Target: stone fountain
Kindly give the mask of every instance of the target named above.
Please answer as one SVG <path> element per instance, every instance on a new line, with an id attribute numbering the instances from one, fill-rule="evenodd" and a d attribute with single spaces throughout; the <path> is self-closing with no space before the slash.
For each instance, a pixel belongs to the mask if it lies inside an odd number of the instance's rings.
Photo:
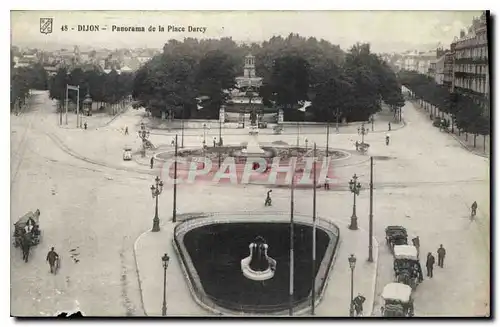
<path id="1" fill-rule="evenodd" d="M 241 260 L 241 269 L 244 276 L 249 279 L 257 281 L 262 281 L 270 279 L 274 276 L 276 268 L 276 261 L 268 256 L 268 249 L 269 247 L 263 237 L 259 236 L 249 245 L 249 256 Z"/>
<path id="2" fill-rule="evenodd" d="M 257 138 L 257 134 L 253 134 L 255 135 L 251 135 L 245 148 L 241 150 L 242 155 L 249 157 L 261 157 L 265 156 L 266 152 L 260 146 Z"/>

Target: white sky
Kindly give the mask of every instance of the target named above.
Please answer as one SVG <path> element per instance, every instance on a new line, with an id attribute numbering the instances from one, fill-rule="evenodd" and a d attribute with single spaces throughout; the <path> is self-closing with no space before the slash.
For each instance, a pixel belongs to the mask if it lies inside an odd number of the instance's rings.
<path id="1" fill-rule="evenodd" d="M 40 47 L 46 44 L 52 47 L 58 44 L 115 48 L 122 47 L 130 48 L 141 47 L 161 48 L 165 42 L 172 38 L 181 39 L 185 37 L 210 38 L 231 37 L 236 41 L 263 41 L 274 35 L 286 36 L 291 32 L 298 33 L 303 36 L 312 36 L 325 39 L 346 48 L 358 41 L 370 42 L 374 51 L 401 51 L 418 45 L 441 42 L 444 46 L 448 46 L 461 29 L 470 25 L 472 18 L 480 15 L 480 11 L 285 11 L 186 11 L 180 12 L 166 11 L 14 11 L 11 14 L 11 30 L 12 44 L 26 46 L 33 45 Z M 155 32 L 137 33 L 129 32 L 113 33 L 110 29 L 112 24 L 122 26 L 127 25 L 148 27 L 162 25 L 167 29 L 167 25 L 206 27 L 206 33 L 192 32 Z M 107 25 L 109 30 L 92 33 L 72 31 L 64 32 L 60 31 L 61 25 L 67 25 L 76 29 L 78 24 Z M 54 19 L 53 34 L 40 34 L 40 17 L 50 17 Z"/>

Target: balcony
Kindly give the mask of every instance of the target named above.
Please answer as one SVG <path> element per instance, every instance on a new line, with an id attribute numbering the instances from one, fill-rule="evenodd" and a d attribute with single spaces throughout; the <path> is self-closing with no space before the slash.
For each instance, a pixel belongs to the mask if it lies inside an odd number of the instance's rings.
<path id="1" fill-rule="evenodd" d="M 456 58 L 455 60 L 455 64 L 473 64 L 477 65 L 484 64 L 488 64 L 488 58 L 486 57 L 478 57 L 474 58 Z"/>
<path id="2" fill-rule="evenodd" d="M 456 78 L 475 79 L 485 79 L 487 75 L 483 74 L 467 72 L 462 72 L 458 71 L 454 73 L 454 74 Z"/>

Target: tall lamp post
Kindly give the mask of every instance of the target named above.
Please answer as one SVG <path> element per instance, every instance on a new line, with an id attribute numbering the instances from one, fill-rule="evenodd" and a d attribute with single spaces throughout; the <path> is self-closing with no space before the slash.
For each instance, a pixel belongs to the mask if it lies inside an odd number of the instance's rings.
<path id="1" fill-rule="evenodd" d="M 178 145 L 178 136 L 176 133 L 175 140 L 174 165 L 174 176 L 173 195 L 173 209 L 172 220 L 175 224 L 176 220 L 176 216 L 177 196 L 177 167 Z"/>
<path id="2" fill-rule="evenodd" d="M 373 157 L 374 156 L 370 157 L 370 203 L 369 222 L 369 249 L 368 262 L 373 262 Z"/>
<path id="3" fill-rule="evenodd" d="M 338 108 L 337 107 L 335 115 L 336 119 L 336 133 L 339 133 L 339 125 L 340 113 L 340 109 Z"/>
<path id="4" fill-rule="evenodd" d="M 368 134 L 368 129 L 365 128 L 365 124 L 363 122 L 360 128 L 358 128 L 358 134 L 362 136 L 362 142 L 360 143 L 364 144 L 364 136 Z"/>
<path id="5" fill-rule="evenodd" d="M 160 231 L 159 221 L 158 210 L 158 197 L 162 192 L 163 187 L 163 183 L 158 176 L 155 179 L 155 184 L 157 185 L 152 185 L 151 187 L 152 197 L 155 198 L 156 203 L 155 208 L 155 215 L 153 221 L 153 225 L 152 232 L 156 232 Z"/>
<path id="6" fill-rule="evenodd" d="M 351 281 L 350 300 L 350 306 L 349 313 L 350 317 L 354 317 L 354 310 L 353 301 L 354 295 L 353 297 L 354 290 L 354 286 L 353 288 L 354 282 L 354 271 L 356 263 L 356 257 L 353 255 L 355 254 L 351 254 L 348 259 L 350 270 L 351 268 Z"/>
<path id="7" fill-rule="evenodd" d="M 205 122 L 203 125 L 203 148 L 205 148 L 206 144 L 206 132 L 207 126 Z"/>
<path id="8" fill-rule="evenodd" d="M 352 178 L 349 182 L 349 188 L 350 190 L 353 194 L 353 212 L 351 218 L 351 222 L 349 226 L 349 229 L 353 230 L 357 230 L 358 228 L 357 224 L 356 207 L 356 196 L 358 196 L 361 188 L 361 184 L 357 181 L 358 177 L 355 173 Z"/>
<path id="9" fill-rule="evenodd" d="M 166 282 L 167 282 L 166 278 L 166 274 L 170 258 L 169 257 L 167 253 L 166 253 L 162 256 L 162 260 L 164 271 L 164 286 L 163 299 L 162 312 L 162 316 L 166 316 L 167 315 L 167 311 L 166 292 L 166 288 L 167 286 Z"/>
<path id="10" fill-rule="evenodd" d="M 326 133 L 326 148 L 325 155 L 328 159 L 329 153 L 329 145 L 330 129 L 330 117 L 328 117 Z"/>
<path id="11" fill-rule="evenodd" d="M 184 148 L 184 106 L 182 109 L 181 129 L 181 148 Z"/>

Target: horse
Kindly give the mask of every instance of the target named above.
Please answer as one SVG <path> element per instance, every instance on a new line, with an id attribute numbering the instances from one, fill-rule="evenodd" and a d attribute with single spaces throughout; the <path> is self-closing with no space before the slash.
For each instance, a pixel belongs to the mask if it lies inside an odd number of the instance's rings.
<path id="1" fill-rule="evenodd" d="M 27 233 L 21 237 L 21 247 L 23 256 L 23 260 L 27 263 L 29 258 L 30 250 L 32 244 L 32 240 L 31 233 Z"/>

